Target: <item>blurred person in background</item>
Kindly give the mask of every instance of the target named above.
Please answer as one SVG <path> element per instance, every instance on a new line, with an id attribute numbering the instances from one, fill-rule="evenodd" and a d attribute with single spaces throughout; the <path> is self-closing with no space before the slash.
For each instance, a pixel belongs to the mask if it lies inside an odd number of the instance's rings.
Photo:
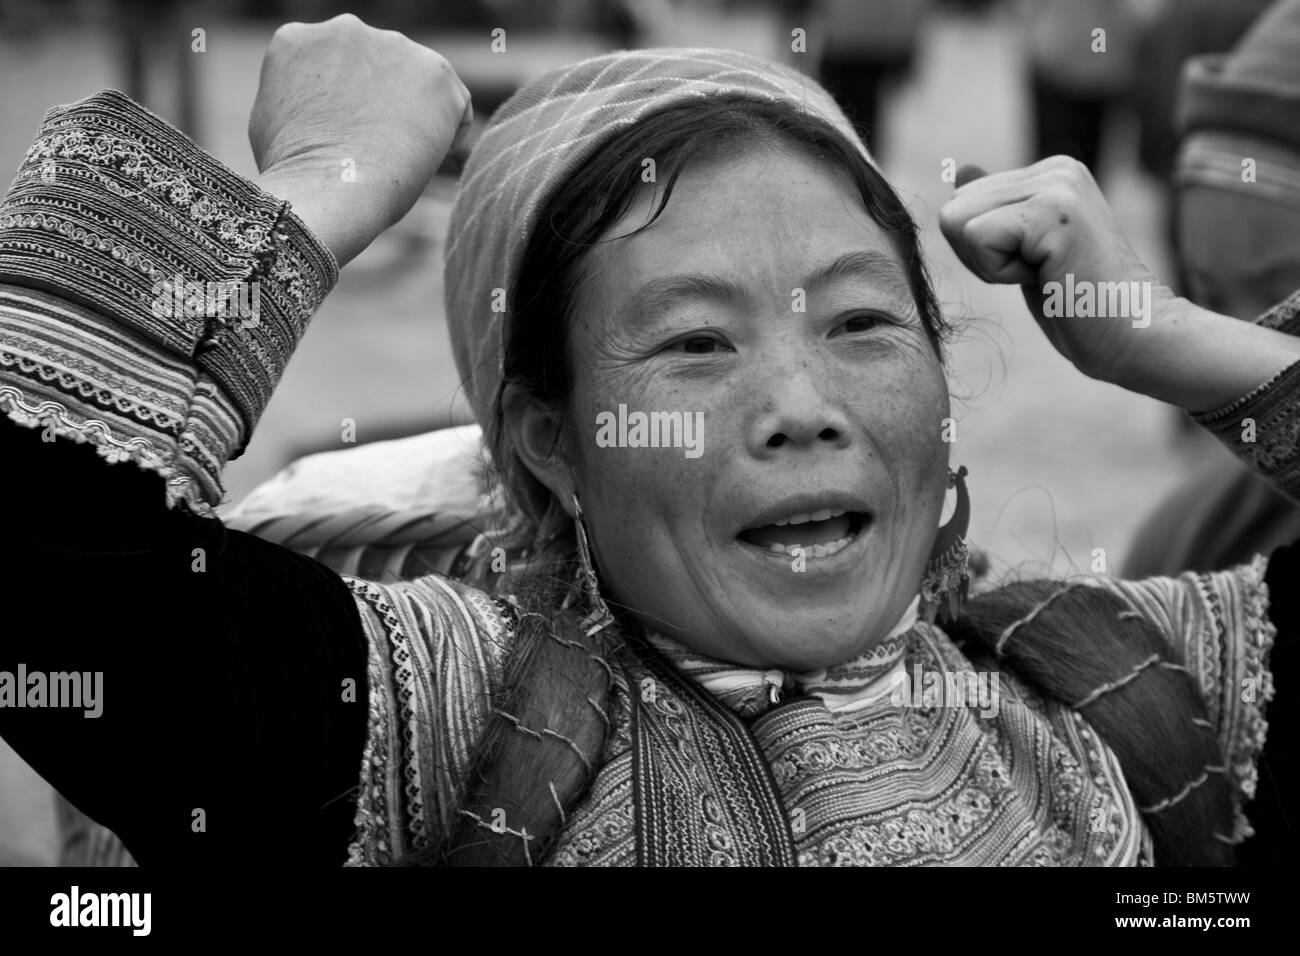
<path id="1" fill-rule="evenodd" d="M 817 73 L 819 81 L 835 97 L 873 153 L 880 157 L 885 148 L 880 127 L 882 101 L 889 87 L 909 75 L 914 62 L 928 0 L 815 0 L 810 11 L 814 28 L 808 32 L 819 42 Z"/>
<path id="2" fill-rule="evenodd" d="M 1175 159 L 1182 136 L 1176 119 L 1177 103 L 1183 66 L 1191 57 L 1229 51 L 1273 0 L 1150 0 L 1150 11 L 1139 41 L 1133 100 L 1139 122 L 1138 155 L 1141 168 L 1152 177 L 1163 198 L 1165 221 L 1165 243 L 1171 252 L 1177 248 L 1174 198 L 1171 191 Z M 1181 259 L 1174 253 L 1172 283 L 1175 289 L 1186 295 L 1186 282 Z"/>
<path id="3" fill-rule="evenodd" d="M 1177 119 L 1183 138 L 1173 173 L 1178 255 L 1188 298 L 1204 307 L 1252 322 L 1289 291 L 1300 287 L 1300 0 L 1282 0 L 1261 17 L 1229 55 L 1204 55 L 1188 61 L 1184 71 Z M 1222 569 L 1300 535 L 1300 513 L 1294 504 L 1233 459 L 1216 455 L 1140 527 L 1124 568 L 1126 577 Z M 1261 438 L 1259 454 L 1268 456 L 1270 446 Z"/>
<path id="4" fill-rule="evenodd" d="M 1066 154 L 1085 164 L 1096 176 L 1110 114 L 1125 103 L 1133 86 L 1143 9 L 1137 0 L 1020 0 L 1015 9 L 1025 25 L 1027 57 L 1032 98 L 1034 159 Z"/>

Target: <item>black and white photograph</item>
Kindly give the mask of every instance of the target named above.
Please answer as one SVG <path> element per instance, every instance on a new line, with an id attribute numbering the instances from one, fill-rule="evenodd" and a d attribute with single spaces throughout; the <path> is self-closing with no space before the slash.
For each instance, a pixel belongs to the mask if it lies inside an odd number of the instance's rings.
<path id="1" fill-rule="evenodd" d="M 405 872 L 371 883 L 356 868 L 673 868 L 672 884 L 540 875 L 515 889 L 564 909 L 639 886 L 638 920 L 658 920 L 654 893 L 764 917 L 757 886 L 792 888 L 780 911 L 797 922 L 870 893 L 884 914 L 919 897 L 1025 903 L 1002 929 L 1040 940 L 1063 929 L 1175 943 L 1194 932 L 1231 946 L 1286 925 L 1271 916 L 1300 826 L 1294 724 L 1300 662 L 1300 0 L 0 0 L 0 924 L 45 938 L 198 940 L 218 897 L 171 903 L 189 879 L 373 897 L 389 892 L 455 917 L 454 892 L 498 880 Z M 711 867 L 1000 868 L 1000 874 L 855 875 L 816 883 L 700 880 Z M 1025 879 L 1024 867 L 1090 871 Z"/>

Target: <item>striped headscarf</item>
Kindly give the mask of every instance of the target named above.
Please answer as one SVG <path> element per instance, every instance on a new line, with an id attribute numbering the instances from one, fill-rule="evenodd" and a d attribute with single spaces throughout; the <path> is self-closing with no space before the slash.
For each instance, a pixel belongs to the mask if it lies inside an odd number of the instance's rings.
<path id="1" fill-rule="evenodd" d="M 467 160 L 451 216 L 445 264 L 446 312 L 457 369 L 490 449 L 496 436 L 494 407 L 503 375 L 504 334 L 515 279 L 540 212 L 555 191 L 610 139 L 659 109 L 686 99 L 740 93 L 766 100 L 786 102 L 831 123 L 871 161 L 869 153 L 832 97 L 812 79 L 779 63 L 736 51 L 717 49 L 646 49 L 605 54 L 553 71 L 519 90 L 497 111 Z M 506 310 L 500 308 L 501 295 L 506 295 Z"/>

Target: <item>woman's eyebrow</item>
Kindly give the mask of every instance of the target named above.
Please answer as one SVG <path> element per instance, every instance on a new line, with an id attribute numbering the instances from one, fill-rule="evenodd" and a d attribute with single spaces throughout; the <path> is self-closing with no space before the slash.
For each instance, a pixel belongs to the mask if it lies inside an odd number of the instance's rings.
<path id="1" fill-rule="evenodd" d="M 808 290 L 828 282 L 844 278 L 862 278 L 881 283 L 891 291 L 907 299 L 911 299 L 911 286 L 895 258 L 887 253 L 873 250 L 857 250 L 843 254 L 831 262 L 812 271 L 803 279 L 803 288 Z"/>
<path id="2" fill-rule="evenodd" d="M 703 274 L 678 274 L 650 280 L 641 286 L 628 298 L 622 310 L 625 316 L 634 319 L 637 326 L 682 304 L 699 301 L 717 301 L 729 304 L 742 303 L 749 297 L 739 284 L 718 276 Z"/>

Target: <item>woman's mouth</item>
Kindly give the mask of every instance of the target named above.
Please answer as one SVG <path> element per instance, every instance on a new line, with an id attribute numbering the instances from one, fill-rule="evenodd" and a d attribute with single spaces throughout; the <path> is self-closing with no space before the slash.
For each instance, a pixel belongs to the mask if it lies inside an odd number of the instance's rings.
<path id="1" fill-rule="evenodd" d="M 871 518 L 867 513 L 838 509 L 823 509 L 818 511 L 791 515 L 766 525 L 742 531 L 738 536 L 743 541 L 763 550 L 797 557 L 814 558 L 830 557 L 848 547 Z"/>

